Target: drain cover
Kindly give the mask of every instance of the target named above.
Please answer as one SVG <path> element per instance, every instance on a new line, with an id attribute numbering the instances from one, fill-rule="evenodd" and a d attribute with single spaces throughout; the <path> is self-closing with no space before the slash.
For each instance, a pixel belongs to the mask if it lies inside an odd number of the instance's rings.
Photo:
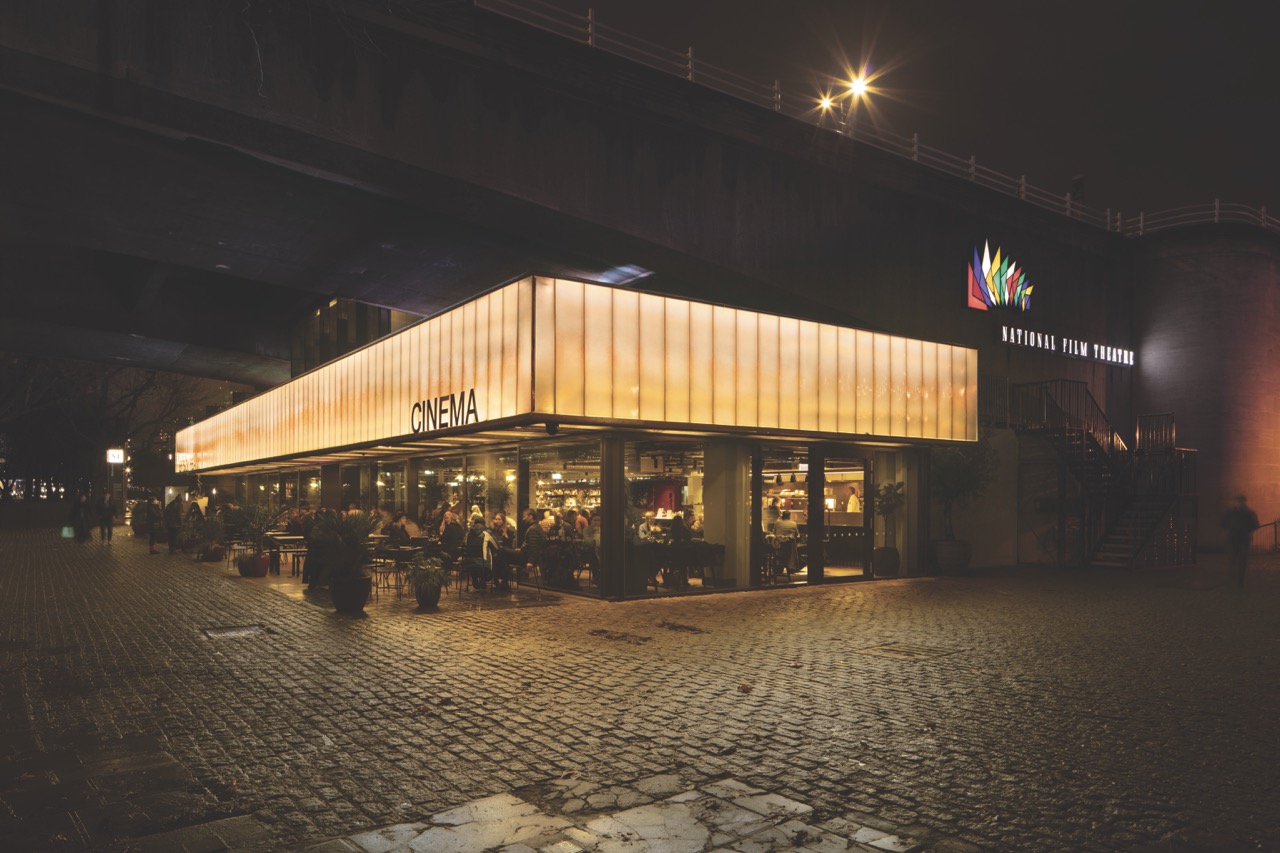
<path id="1" fill-rule="evenodd" d="M 216 627 L 203 629 L 206 636 L 213 639 L 244 636 L 274 633 L 261 625 L 246 625 L 244 626 L 232 626 Z"/>
<path id="2" fill-rule="evenodd" d="M 944 656 L 954 653 L 954 650 L 906 643 L 890 643 L 881 646 L 871 647 L 855 650 L 859 654 L 878 656 L 900 659 L 926 659 Z"/>

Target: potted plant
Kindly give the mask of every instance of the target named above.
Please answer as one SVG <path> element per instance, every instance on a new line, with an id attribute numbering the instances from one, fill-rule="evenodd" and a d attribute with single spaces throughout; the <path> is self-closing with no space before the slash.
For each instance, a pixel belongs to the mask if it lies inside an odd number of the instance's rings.
<path id="1" fill-rule="evenodd" d="M 880 484 L 875 494 L 875 513 L 884 519 L 884 547 L 874 548 L 873 559 L 873 570 L 877 575 L 897 575 L 900 568 L 900 554 L 896 546 L 896 531 L 894 523 L 895 514 L 905 505 L 905 486 L 902 481 Z"/>
<path id="2" fill-rule="evenodd" d="M 253 577 L 266 577 L 270 564 L 269 557 L 266 552 L 265 543 L 266 534 L 279 524 L 282 515 L 281 511 L 265 504 L 252 504 L 242 509 L 239 517 L 241 534 L 253 547 L 253 553 L 243 563 L 237 558 L 237 566 L 242 576 Z"/>
<path id="3" fill-rule="evenodd" d="M 221 562 L 225 557 L 225 547 L 224 543 L 225 529 L 220 519 L 213 517 L 204 520 L 199 529 L 199 538 L 198 559 L 207 562 Z"/>
<path id="4" fill-rule="evenodd" d="M 437 607 L 446 578 L 446 573 L 443 560 L 438 556 L 426 556 L 419 552 L 407 567 L 406 582 L 413 592 L 421 610 L 429 610 Z"/>
<path id="5" fill-rule="evenodd" d="M 967 567 L 973 551 L 969 542 L 956 539 L 953 524 L 953 508 L 963 506 L 981 496 L 996 475 L 997 456 L 984 435 L 974 444 L 934 448 L 931 453 L 929 474 L 933 496 L 943 506 L 944 538 L 933 541 L 935 563 L 941 571 L 955 571 Z"/>
<path id="6" fill-rule="evenodd" d="M 372 578 L 368 567 L 373 546 L 368 536 L 381 525 L 381 518 L 354 511 L 340 517 L 329 513 L 318 516 L 312 531 L 308 555 L 315 554 L 320 558 L 333 603 L 338 613 L 349 615 L 361 615 L 372 591 Z"/>

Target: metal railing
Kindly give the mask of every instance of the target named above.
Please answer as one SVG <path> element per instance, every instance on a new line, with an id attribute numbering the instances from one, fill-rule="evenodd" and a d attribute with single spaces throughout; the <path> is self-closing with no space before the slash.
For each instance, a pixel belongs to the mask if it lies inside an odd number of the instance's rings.
<path id="1" fill-rule="evenodd" d="M 1014 385 L 1011 389 L 1010 416 L 1026 426 L 1041 425 L 1047 427 L 1065 426 L 1072 429 L 1078 429 L 1090 436 L 1109 459 L 1128 450 L 1127 444 L 1112 426 L 1105 413 L 1090 392 L 1086 382 L 1071 380 L 1049 380 L 1043 382 Z"/>
<path id="2" fill-rule="evenodd" d="M 1183 495 L 1172 499 L 1142 546 L 1134 556 L 1131 564 L 1134 569 L 1159 569 L 1194 564 L 1196 559 L 1197 541 L 1197 498 L 1192 495 Z"/>
<path id="3" fill-rule="evenodd" d="M 1262 524 L 1253 534 L 1250 547 L 1250 552 L 1257 553 L 1280 551 L 1280 519 L 1272 522 Z"/>
<path id="4" fill-rule="evenodd" d="M 1072 193 L 1059 194 L 1027 184 L 1025 175 L 1015 178 L 977 164 L 975 157 L 964 158 L 921 144 L 917 133 L 907 137 L 871 126 L 840 122 L 839 117 L 820 109 L 811 95 L 783 91 L 778 80 L 767 83 L 696 59 L 692 45 L 682 52 L 631 35 L 596 20 L 593 10 L 582 16 L 541 0 L 472 0 L 475 6 L 570 40 L 596 48 L 755 105 L 809 123 L 851 139 L 1056 212 L 1073 219 L 1129 237 L 1137 237 L 1161 230 L 1198 224 L 1233 223 L 1251 225 L 1280 233 L 1280 220 L 1268 214 L 1265 206 L 1256 208 L 1218 201 L 1125 218 L 1119 211 L 1091 209 L 1072 198 Z"/>
<path id="5" fill-rule="evenodd" d="M 1135 440 L 1136 451 L 1143 452 L 1167 451 L 1176 448 L 1176 424 L 1172 413 L 1138 415 Z"/>

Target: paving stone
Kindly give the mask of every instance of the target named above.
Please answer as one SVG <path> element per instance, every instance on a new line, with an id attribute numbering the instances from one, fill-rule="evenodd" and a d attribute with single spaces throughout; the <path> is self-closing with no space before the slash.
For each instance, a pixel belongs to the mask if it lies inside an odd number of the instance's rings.
<path id="1" fill-rule="evenodd" d="M 905 853 L 916 848 L 918 844 L 914 839 L 908 838 L 903 838 L 896 835 L 891 835 L 868 842 L 871 847 L 891 853 Z"/>
<path id="2" fill-rule="evenodd" d="M 365 853 L 386 853 L 406 845 L 420 834 L 427 828 L 427 824 L 418 822 L 394 825 L 349 836 L 349 840 Z"/>
<path id="3" fill-rule="evenodd" d="M 638 807 L 593 820 L 586 825 L 587 829 L 601 837 L 596 847 L 598 853 L 620 853 L 639 850 L 662 850 L 668 853 L 700 853 L 709 841 L 711 833 L 692 810 L 689 804 L 662 802 Z"/>
<path id="4" fill-rule="evenodd" d="M 345 839 L 335 839 L 307 848 L 306 853 L 353 853 L 357 848 Z"/>
<path id="5" fill-rule="evenodd" d="M 733 779 L 725 779 L 699 786 L 701 790 L 714 796 L 726 799 L 765 793 L 763 789 L 753 787 Z"/>
<path id="6" fill-rule="evenodd" d="M 889 833 L 869 827 L 860 827 L 852 836 L 853 841 L 863 844 L 871 844 L 882 839 L 890 837 Z"/>
<path id="7" fill-rule="evenodd" d="M 765 793 L 757 795 L 733 798 L 733 804 L 765 816 L 796 815 L 806 815 L 813 811 L 813 807 L 774 793 Z"/>
<path id="8" fill-rule="evenodd" d="M 1280 847 L 1271 841 L 1280 682 L 1274 627 L 1280 623 L 1280 555 L 1251 558 L 1249 591 L 1191 581 L 1226 573 L 1221 556 L 1173 573 L 1079 573 L 1032 567 L 939 578 L 614 604 L 563 598 L 551 607 L 501 611 L 446 608 L 426 619 L 392 595 L 372 604 L 366 621 L 335 619 L 327 602 L 308 601 L 283 577 L 264 584 L 182 558 L 148 557 L 145 543 L 118 536 L 112 548 L 57 545 L 45 532 L 0 531 L 0 797 L 22 807 L 0 830 L 13 849 L 48 849 L 47 839 L 66 831 L 66 808 L 104 807 L 95 844 L 162 836 L 169 821 L 269 813 L 274 849 L 298 851 L 330 838 L 413 821 L 501 792 L 542 786 L 541 811 L 572 820 L 612 815 L 635 797 L 686 805 L 772 795 L 816 809 L 819 830 L 851 839 L 833 820 L 919 841 L 924 848 L 1124 851 L 1155 847 L 1167 839 L 1214 839 L 1219 847 Z M 855 651 L 904 644 L 949 652 L 941 657 L 889 658 Z M 210 640 L 204 627 L 264 623 L 274 634 Z M 599 628 L 653 638 L 643 646 L 586 641 Z M 681 777 L 690 798 L 645 787 L 664 775 Z M 731 820 L 707 841 L 728 848 L 745 838 Z M 663 620 L 702 627 L 697 638 L 653 629 Z M 789 818 L 813 824 L 812 814 L 766 816 L 740 808 L 762 824 Z M 568 827 L 543 845 L 571 839 Z"/>
<path id="9" fill-rule="evenodd" d="M 682 778 L 676 774 L 665 774 L 638 780 L 635 784 L 636 789 L 643 793 L 652 797 L 663 797 L 684 791 L 686 787 Z"/>
<path id="10" fill-rule="evenodd" d="M 838 836 L 826 833 L 815 827 L 807 825 L 799 821 L 788 821 L 781 824 L 764 829 L 731 845 L 731 849 L 740 853 L 774 853 L 774 851 L 807 850 L 816 850 L 822 853 L 840 853 L 848 849 L 849 844 L 847 840 Z"/>
<path id="11" fill-rule="evenodd" d="M 431 822 L 436 824 L 409 842 L 409 848 L 420 853 L 470 853 L 523 842 L 535 846 L 539 839 L 549 839 L 571 825 L 567 820 L 545 814 L 532 805 L 507 793 L 483 799 L 433 816 Z"/>

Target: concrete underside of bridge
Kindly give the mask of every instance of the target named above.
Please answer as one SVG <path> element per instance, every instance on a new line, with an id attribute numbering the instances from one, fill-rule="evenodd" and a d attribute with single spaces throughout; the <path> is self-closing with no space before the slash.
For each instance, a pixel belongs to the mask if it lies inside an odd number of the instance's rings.
<path id="1" fill-rule="evenodd" d="M 531 270 L 607 280 L 621 267 L 645 270 L 645 288 L 752 306 L 773 302 L 783 287 L 792 313 L 875 325 L 892 294 L 868 292 L 850 306 L 850 276 L 868 272 L 865 248 L 910 239 L 912 219 L 973 206 L 971 187 L 792 120 L 463 5 L 392 16 L 361 3 L 161 4 L 79 0 L 71 5 L 13 4 L 0 11 L 0 182 L 0 285 L 6 296 L 0 331 L 10 348 L 107 359 L 268 386 L 287 378 L 289 325 L 335 295 L 425 315 Z M 986 214 L 1032 220 L 1101 248 L 1108 238 L 997 197 Z"/>

